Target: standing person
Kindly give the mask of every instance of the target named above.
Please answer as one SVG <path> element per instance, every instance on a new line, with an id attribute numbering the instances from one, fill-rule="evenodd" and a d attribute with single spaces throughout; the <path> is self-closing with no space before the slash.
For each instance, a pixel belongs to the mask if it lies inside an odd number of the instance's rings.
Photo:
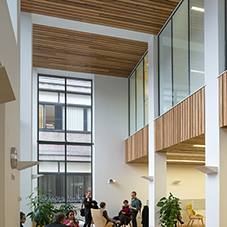
<path id="1" fill-rule="evenodd" d="M 76 223 L 74 212 L 73 210 L 69 210 L 66 215 L 67 219 L 65 220 L 64 225 L 72 227 L 79 227 L 79 225 L 77 221 Z"/>
<path id="2" fill-rule="evenodd" d="M 137 227 L 137 222 L 136 218 L 139 208 L 139 202 L 136 196 L 138 194 L 134 191 L 132 191 L 131 194 L 131 205 L 129 207 L 131 211 L 132 219 L 132 223 L 133 227 Z"/>
<path id="3" fill-rule="evenodd" d="M 62 213 L 60 212 L 56 214 L 55 217 L 55 221 L 52 223 L 45 226 L 47 227 L 65 227 L 65 225 L 63 224 L 65 221 L 65 215 Z"/>
<path id="4" fill-rule="evenodd" d="M 85 209 L 85 220 L 84 227 L 88 226 L 89 227 L 90 227 L 92 219 L 91 214 L 91 201 L 92 203 L 91 194 L 91 190 L 89 190 L 86 192 L 86 196 L 83 202 Z"/>
<path id="5" fill-rule="evenodd" d="M 21 212 L 20 213 L 20 227 L 23 227 L 23 222 L 24 224 L 26 220 L 26 216 L 25 213 Z"/>

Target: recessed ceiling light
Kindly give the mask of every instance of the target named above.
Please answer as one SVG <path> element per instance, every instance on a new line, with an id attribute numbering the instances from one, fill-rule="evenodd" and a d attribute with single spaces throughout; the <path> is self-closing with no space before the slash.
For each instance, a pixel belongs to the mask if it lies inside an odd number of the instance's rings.
<path id="1" fill-rule="evenodd" d="M 201 147 L 205 148 L 205 145 L 192 145 L 195 147 Z"/>
<path id="2" fill-rule="evenodd" d="M 204 71 L 194 70 L 192 68 L 191 72 L 199 73 L 204 74 L 205 72 Z"/>
<path id="3" fill-rule="evenodd" d="M 192 6 L 191 9 L 196 11 L 203 12 L 205 11 L 204 8 L 196 7 L 197 6 Z"/>

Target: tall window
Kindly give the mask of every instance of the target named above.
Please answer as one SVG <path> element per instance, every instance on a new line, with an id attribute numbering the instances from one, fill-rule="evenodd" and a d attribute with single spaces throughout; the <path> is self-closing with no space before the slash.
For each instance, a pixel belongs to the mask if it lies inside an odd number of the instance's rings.
<path id="1" fill-rule="evenodd" d="M 169 20 L 168 22 L 159 34 L 159 110 L 160 114 L 165 112 L 204 85 L 204 0 L 184 0 Z"/>
<path id="2" fill-rule="evenodd" d="M 129 77 L 129 135 L 131 135 L 142 128 L 144 126 L 148 123 L 148 57 L 147 52 Z"/>
<path id="3" fill-rule="evenodd" d="M 44 190 L 50 194 L 57 202 L 63 203 L 68 202 L 75 203 L 82 202 L 86 191 L 91 188 L 91 166 L 92 144 L 92 82 L 89 80 L 73 79 L 50 76 L 39 75 L 38 103 L 39 111 L 38 151 L 38 157 L 40 164 L 38 170 L 39 173 L 45 175 L 39 179 L 39 186 L 40 190 Z"/>

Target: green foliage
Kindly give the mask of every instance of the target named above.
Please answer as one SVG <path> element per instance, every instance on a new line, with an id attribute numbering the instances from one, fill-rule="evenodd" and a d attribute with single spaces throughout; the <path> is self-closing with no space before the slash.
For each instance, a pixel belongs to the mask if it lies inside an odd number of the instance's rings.
<path id="1" fill-rule="evenodd" d="M 159 219 L 159 225 L 161 225 L 163 227 L 173 227 L 175 226 L 175 222 L 177 219 L 177 215 L 180 214 L 180 209 L 181 211 L 179 200 L 179 198 L 174 197 L 171 192 L 168 198 L 165 197 L 161 198 L 157 204 L 158 207 L 160 207 L 160 210 L 157 212 L 160 214 Z"/>
<path id="2" fill-rule="evenodd" d="M 70 204 L 64 204 L 59 207 L 59 209 L 56 205 L 56 202 L 52 199 L 51 195 L 45 192 L 41 193 L 40 188 L 36 187 L 31 195 L 27 197 L 30 201 L 27 205 L 30 206 L 31 212 L 26 215 L 31 218 L 32 221 L 36 221 L 37 222 L 39 226 L 45 226 L 50 223 L 54 222 L 54 217 L 56 213 L 61 212 L 65 214 L 66 214 L 68 210 L 74 210 L 76 216 L 77 212 L 76 207 Z"/>
<path id="3" fill-rule="evenodd" d="M 58 210 L 58 212 L 61 212 L 65 214 L 66 216 L 67 211 L 72 210 L 73 210 L 76 217 L 77 213 L 76 208 L 74 205 L 70 204 L 64 204 L 60 206 Z"/>

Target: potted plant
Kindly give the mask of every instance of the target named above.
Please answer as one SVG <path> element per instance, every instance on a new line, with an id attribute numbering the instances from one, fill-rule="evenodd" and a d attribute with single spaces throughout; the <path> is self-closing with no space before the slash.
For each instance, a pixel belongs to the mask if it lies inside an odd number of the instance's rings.
<path id="1" fill-rule="evenodd" d="M 61 212 L 65 214 L 66 214 L 68 210 L 74 210 L 76 216 L 77 212 L 76 207 L 71 204 L 64 204 L 62 205 L 58 208 L 56 203 L 51 195 L 45 192 L 41 193 L 40 189 L 37 187 L 33 190 L 37 191 L 31 194 L 28 198 L 31 201 L 26 205 L 29 205 L 32 211 L 26 215 L 31 218 L 31 220 L 36 222 L 38 227 L 39 226 L 45 226 L 50 223 L 54 222 L 54 217 L 56 213 Z"/>
<path id="2" fill-rule="evenodd" d="M 169 195 L 170 196 L 166 198 L 166 197 L 161 198 L 157 204 L 158 207 L 160 207 L 160 210 L 157 212 L 160 214 L 159 219 L 159 224 L 163 227 L 174 227 L 176 222 L 179 217 L 181 208 L 180 209 L 180 205 L 179 201 L 180 199 L 173 196 L 171 192 Z"/>
<path id="3" fill-rule="evenodd" d="M 26 215 L 31 218 L 31 220 L 36 222 L 37 224 L 37 226 L 45 226 L 48 224 L 53 222 L 54 216 L 57 211 L 55 207 L 55 202 L 51 201 L 48 197 L 47 193 L 43 192 L 45 193 L 41 194 L 40 190 L 37 186 L 34 190 L 38 193 L 34 192 L 27 198 L 31 201 L 26 205 L 29 205 L 32 211 Z"/>

